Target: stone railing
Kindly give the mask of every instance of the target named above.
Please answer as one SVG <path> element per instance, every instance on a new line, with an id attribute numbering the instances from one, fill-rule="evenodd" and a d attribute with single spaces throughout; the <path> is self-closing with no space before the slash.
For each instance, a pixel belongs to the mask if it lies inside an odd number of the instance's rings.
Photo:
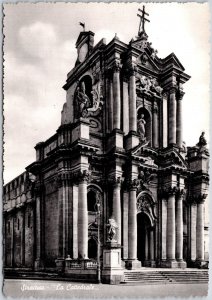
<path id="1" fill-rule="evenodd" d="M 97 269 L 97 261 L 88 259 L 89 260 L 83 260 L 67 258 L 65 261 L 66 268 L 71 269 L 79 269 L 83 270 L 88 269 Z"/>

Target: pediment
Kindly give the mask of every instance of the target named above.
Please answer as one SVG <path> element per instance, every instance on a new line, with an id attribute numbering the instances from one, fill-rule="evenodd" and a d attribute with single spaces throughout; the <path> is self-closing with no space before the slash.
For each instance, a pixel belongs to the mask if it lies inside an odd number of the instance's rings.
<path id="1" fill-rule="evenodd" d="M 164 67 L 168 66 L 167 67 L 170 65 L 174 66 L 182 70 L 183 72 L 185 69 L 177 57 L 174 53 L 171 53 L 171 54 L 166 57 L 167 58 L 162 59 L 162 63 L 166 66 Z"/>
<path id="2" fill-rule="evenodd" d="M 145 166 L 149 168 L 157 169 L 158 167 L 156 163 L 155 162 L 157 158 L 157 151 L 153 149 L 148 147 L 148 142 L 140 144 L 139 145 L 135 147 L 131 150 L 131 154 L 135 160 L 136 159 L 139 160 L 143 167 L 144 166 Z"/>
<path id="3" fill-rule="evenodd" d="M 179 167 L 183 169 L 187 169 L 188 167 L 187 163 L 186 162 L 182 156 L 177 150 L 173 149 L 169 149 L 165 151 L 160 153 L 160 154 L 158 157 L 158 161 L 161 166 L 166 168 L 169 167 L 173 167 L 177 168 Z"/>
<path id="4" fill-rule="evenodd" d="M 156 60 L 152 58 L 150 54 L 145 51 L 141 53 L 137 58 L 137 64 L 141 66 L 141 67 L 145 67 L 145 68 L 155 72 L 159 72 L 160 71 L 159 66 L 156 64 Z"/>

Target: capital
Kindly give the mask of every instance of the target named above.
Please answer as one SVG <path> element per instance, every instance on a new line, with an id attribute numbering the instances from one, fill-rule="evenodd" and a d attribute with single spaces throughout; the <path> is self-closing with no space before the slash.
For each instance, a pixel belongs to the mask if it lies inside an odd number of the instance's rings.
<path id="1" fill-rule="evenodd" d="M 168 98 L 168 92 L 166 91 L 162 93 L 162 96 L 164 100 L 167 100 Z"/>
<path id="2" fill-rule="evenodd" d="M 35 184 L 34 188 L 34 192 L 35 196 L 39 197 L 42 193 L 44 191 L 45 187 L 40 181 L 36 181 Z"/>
<path id="3" fill-rule="evenodd" d="M 119 61 L 115 61 L 112 67 L 114 73 L 119 73 L 122 67 L 122 66 Z"/>
<path id="4" fill-rule="evenodd" d="M 157 114 L 158 112 L 158 106 L 154 105 L 153 108 L 153 113 Z"/>
<path id="5" fill-rule="evenodd" d="M 110 179 L 109 178 L 109 182 L 114 186 L 112 187 L 120 187 L 122 182 L 121 179 L 121 177 L 115 177 Z"/>
<path id="6" fill-rule="evenodd" d="M 176 195 L 179 189 L 175 186 L 176 187 L 172 187 L 168 186 L 166 187 L 164 187 L 159 190 L 160 194 L 164 197 L 167 197 Z"/>
<path id="7" fill-rule="evenodd" d="M 129 76 L 135 76 L 137 72 L 137 66 L 132 65 L 132 66 L 129 67 L 128 72 Z"/>
<path id="8" fill-rule="evenodd" d="M 87 170 L 80 170 L 78 175 L 79 177 L 79 183 L 87 182 L 86 183 L 90 180 L 90 172 Z"/>
<path id="9" fill-rule="evenodd" d="M 185 92 L 180 91 L 177 95 L 177 100 L 180 101 L 182 100 L 185 93 Z"/>
<path id="10" fill-rule="evenodd" d="M 170 94 L 176 94 L 177 88 L 174 86 L 172 86 L 169 91 Z"/>
<path id="11" fill-rule="evenodd" d="M 128 187 L 130 191 L 134 190 L 138 190 L 137 189 L 139 185 L 139 180 L 135 178 L 136 179 L 129 180 L 128 183 Z"/>
<path id="12" fill-rule="evenodd" d="M 181 201 L 179 200 L 184 200 L 184 199 L 186 195 L 185 189 L 178 189 L 176 193 L 177 199 L 177 200 Z"/>
<path id="13" fill-rule="evenodd" d="M 197 197 L 197 201 L 195 201 L 199 204 L 203 204 L 204 203 L 206 198 L 207 198 L 207 194 L 201 194 Z"/>

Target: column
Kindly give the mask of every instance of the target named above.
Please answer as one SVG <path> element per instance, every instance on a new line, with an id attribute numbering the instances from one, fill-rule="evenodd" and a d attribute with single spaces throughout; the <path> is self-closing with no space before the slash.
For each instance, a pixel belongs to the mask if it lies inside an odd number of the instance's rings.
<path id="1" fill-rule="evenodd" d="M 123 131 L 125 135 L 127 135 L 129 131 L 129 102 L 128 85 L 127 79 L 125 76 L 123 79 L 123 115 L 122 113 L 123 119 L 122 121 L 123 125 Z"/>
<path id="2" fill-rule="evenodd" d="M 178 261 L 182 261 L 183 259 L 183 202 L 184 192 L 183 190 L 178 194 L 177 201 L 176 220 L 176 258 Z"/>
<path id="3" fill-rule="evenodd" d="M 109 130 L 112 131 L 113 129 L 113 83 L 110 79 L 109 82 L 109 112 L 108 110 L 109 116 Z"/>
<path id="4" fill-rule="evenodd" d="M 88 221 L 87 200 L 87 188 L 88 176 L 88 172 L 84 171 L 84 172 L 80 174 L 80 180 L 78 188 L 78 248 L 79 258 L 87 259 L 88 257 Z"/>
<path id="5" fill-rule="evenodd" d="M 73 240 L 73 259 L 77 259 L 78 257 L 78 186 L 74 184 L 73 183 L 72 192 L 73 201 L 72 212 L 72 220 Z"/>
<path id="6" fill-rule="evenodd" d="M 204 261 L 204 202 L 200 199 L 197 205 L 197 215 L 196 232 L 196 259 L 199 261 Z"/>
<path id="7" fill-rule="evenodd" d="M 148 243 L 149 245 L 148 240 L 148 231 L 146 227 L 145 236 L 145 260 L 148 260 L 149 258 L 149 246 Z"/>
<path id="8" fill-rule="evenodd" d="M 156 147 L 157 149 L 158 145 L 158 109 L 159 108 L 155 107 L 153 109 L 153 147 Z"/>
<path id="9" fill-rule="evenodd" d="M 121 182 L 120 177 L 114 180 L 113 191 L 113 204 L 112 208 L 113 212 L 112 214 L 113 220 L 114 218 L 116 222 L 118 227 L 117 234 L 117 243 L 121 245 L 121 209 L 121 203 L 120 192 Z"/>
<path id="10" fill-rule="evenodd" d="M 176 90 L 175 88 L 171 88 L 170 92 L 169 103 L 169 123 L 168 121 L 169 127 L 169 144 L 176 144 Z"/>
<path id="11" fill-rule="evenodd" d="M 105 114 L 105 129 L 106 133 L 110 132 L 110 82 L 108 74 L 106 76 L 106 101 L 105 105 L 106 109 Z"/>
<path id="12" fill-rule="evenodd" d="M 167 209 L 167 259 L 170 260 L 175 260 L 175 191 L 172 187 L 169 192 L 168 198 Z"/>
<path id="13" fill-rule="evenodd" d="M 135 68 L 132 68 L 130 71 L 129 88 L 129 131 L 137 131 L 137 119 L 136 102 L 136 90 L 135 73 Z"/>
<path id="14" fill-rule="evenodd" d="M 24 207 L 22 211 L 22 231 L 21 236 L 22 234 L 21 241 L 21 251 L 22 249 L 21 253 L 22 251 L 21 256 L 21 263 L 23 267 L 25 264 L 25 215 L 26 207 Z"/>
<path id="15" fill-rule="evenodd" d="M 163 96 L 163 147 L 167 147 L 168 134 L 168 130 L 167 126 L 168 122 L 168 111 L 167 100 L 168 96 L 167 93 L 164 93 Z"/>
<path id="16" fill-rule="evenodd" d="M 150 260 L 152 260 L 153 262 L 154 258 L 154 232 L 152 228 L 150 231 Z"/>
<path id="17" fill-rule="evenodd" d="M 162 227 L 161 234 L 161 258 L 162 260 L 166 260 L 167 258 L 167 200 L 163 197 L 161 203 L 161 207 L 162 213 L 161 211 L 162 216 L 161 229 Z"/>
<path id="18" fill-rule="evenodd" d="M 136 260 L 137 258 L 137 206 L 136 193 L 137 187 L 134 181 L 132 181 L 130 186 L 129 197 L 129 206 L 128 225 L 128 259 L 132 260 Z"/>
<path id="19" fill-rule="evenodd" d="M 58 223 L 59 221 L 58 242 L 58 259 L 65 259 L 65 181 L 63 177 L 59 177 L 58 198 L 58 208 L 59 218 Z"/>
<path id="20" fill-rule="evenodd" d="M 121 106 L 120 89 L 120 68 L 118 64 L 114 66 L 113 73 L 113 110 L 113 129 L 120 129 L 120 124 L 121 110 Z"/>
<path id="21" fill-rule="evenodd" d="M 39 269 L 40 266 L 41 268 L 41 256 L 42 258 L 41 251 L 41 187 L 39 186 L 35 186 L 35 248 L 35 269 Z"/>
<path id="22" fill-rule="evenodd" d="M 129 199 L 129 195 L 128 191 L 124 191 L 123 194 L 123 259 L 127 259 L 128 257 L 128 213 Z"/>
<path id="23" fill-rule="evenodd" d="M 196 229 L 197 211 L 197 207 L 196 203 L 192 203 L 190 207 L 190 257 L 192 261 L 196 260 Z"/>
<path id="24" fill-rule="evenodd" d="M 70 186 L 69 178 L 67 178 L 65 184 L 65 257 L 67 257 L 67 255 L 70 255 L 70 249 L 71 251 L 70 244 L 70 232 L 69 221 L 69 217 L 70 207 L 69 207 L 71 199 L 70 198 L 69 188 Z"/>
<path id="25" fill-rule="evenodd" d="M 177 125 L 176 130 L 176 140 L 177 146 L 182 147 L 182 100 L 184 93 L 182 93 L 178 96 L 177 103 L 177 118 L 176 123 L 177 121 L 176 127 Z"/>

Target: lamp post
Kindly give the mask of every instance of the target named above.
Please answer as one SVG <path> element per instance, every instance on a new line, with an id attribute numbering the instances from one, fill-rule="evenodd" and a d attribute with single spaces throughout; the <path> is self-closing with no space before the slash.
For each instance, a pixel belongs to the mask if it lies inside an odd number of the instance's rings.
<path id="1" fill-rule="evenodd" d="M 100 204 L 98 200 L 97 205 L 97 230 L 98 228 L 97 235 L 97 283 L 101 283 L 101 276 L 100 259 Z"/>

